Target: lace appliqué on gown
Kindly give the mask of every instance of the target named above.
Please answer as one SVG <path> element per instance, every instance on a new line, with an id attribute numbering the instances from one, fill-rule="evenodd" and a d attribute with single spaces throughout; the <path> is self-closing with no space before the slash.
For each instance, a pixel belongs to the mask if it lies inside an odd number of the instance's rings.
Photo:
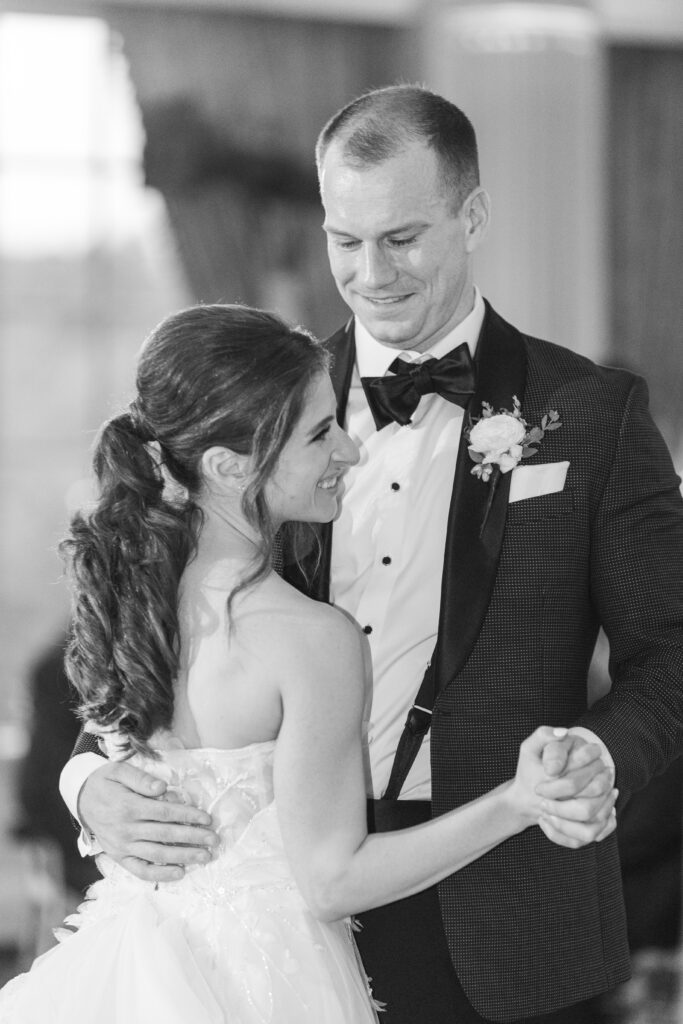
<path id="1" fill-rule="evenodd" d="M 211 863 L 190 868 L 181 881 L 157 885 L 141 881 L 102 855 L 98 863 L 104 877 L 89 889 L 86 900 L 57 933 L 60 943 L 36 961 L 31 971 L 10 982 L 0 993 L 0 1020 L 7 1024 L 149 1024 L 153 1020 L 171 1024 L 348 1024 L 373 1024 L 378 1018 L 353 939 L 351 921 L 321 923 L 311 916 L 293 879 L 283 849 L 272 788 L 273 743 L 261 743 L 233 751 L 210 749 L 188 750 L 167 741 L 160 760 L 133 759 L 137 765 L 164 779 L 174 796 L 207 810 L 213 817 L 222 843 Z"/>

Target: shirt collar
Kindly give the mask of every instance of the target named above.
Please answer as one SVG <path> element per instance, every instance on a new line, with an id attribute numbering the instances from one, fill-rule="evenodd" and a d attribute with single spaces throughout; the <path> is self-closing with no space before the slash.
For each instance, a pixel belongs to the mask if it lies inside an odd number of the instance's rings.
<path id="1" fill-rule="evenodd" d="M 376 341 L 356 317 L 355 326 L 356 363 L 360 376 L 383 376 L 399 353 L 413 361 L 428 355 L 438 359 L 465 341 L 468 345 L 473 358 L 485 313 L 484 301 L 479 290 L 475 285 L 473 307 L 470 313 L 445 336 L 423 353 L 417 353 L 411 350 L 399 350 Z"/>

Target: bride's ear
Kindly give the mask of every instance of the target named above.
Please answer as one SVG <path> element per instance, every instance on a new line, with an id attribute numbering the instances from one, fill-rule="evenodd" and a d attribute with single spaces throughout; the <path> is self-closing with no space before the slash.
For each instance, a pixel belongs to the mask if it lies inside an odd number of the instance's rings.
<path id="1" fill-rule="evenodd" d="M 239 454 L 226 447 L 214 446 L 203 452 L 201 463 L 204 480 L 210 488 L 223 494 L 232 493 L 241 493 L 246 485 L 248 477 L 249 465 L 249 456 Z"/>

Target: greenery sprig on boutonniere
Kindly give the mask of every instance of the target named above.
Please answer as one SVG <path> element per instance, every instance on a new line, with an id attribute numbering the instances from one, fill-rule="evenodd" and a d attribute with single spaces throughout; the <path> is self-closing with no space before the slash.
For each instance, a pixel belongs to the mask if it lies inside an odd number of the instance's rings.
<path id="1" fill-rule="evenodd" d="M 542 417 L 540 426 L 530 427 L 522 415 L 521 404 L 517 397 L 513 395 L 513 410 L 502 408 L 496 412 L 488 402 L 482 402 L 482 415 L 467 430 L 468 453 L 475 464 L 470 472 L 486 483 L 490 483 L 490 491 L 480 534 L 484 528 L 492 502 L 496 485 L 500 475 L 511 471 L 524 459 L 530 458 L 537 454 L 538 448 L 546 432 L 558 429 L 563 425 L 556 410 L 551 410 Z"/>

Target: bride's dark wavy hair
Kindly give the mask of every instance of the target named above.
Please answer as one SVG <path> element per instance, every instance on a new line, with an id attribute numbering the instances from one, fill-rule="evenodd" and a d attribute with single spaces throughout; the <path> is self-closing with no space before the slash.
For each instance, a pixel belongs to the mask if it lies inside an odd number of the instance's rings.
<path id="1" fill-rule="evenodd" d="M 178 585 L 184 568 L 195 552 L 203 518 L 196 501 L 202 483 L 201 460 L 205 450 L 218 445 L 252 457 L 254 472 L 242 496 L 242 509 L 262 540 L 252 570 L 236 590 L 258 581 L 270 570 L 275 531 L 263 491 L 300 416 L 311 382 L 328 367 L 328 354 L 315 339 L 272 314 L 243 306 L 214 304 L 190 307 L 165 319 L 145 342 L 138 362 L 135 399 L 127 410 L 103 424 L 92 459 L 100 495 L 93 509 L 76 514 L 61 546 L 73 589 L 72 633 L 65 660 L 69 677 L 81 695 L 80 716 L 102 727 L 118 729 L 126 738 L 126 753 L 150 752 L 148 741 L 155 730 L 172 725 L 173 687 L 179 665 Z"/>

